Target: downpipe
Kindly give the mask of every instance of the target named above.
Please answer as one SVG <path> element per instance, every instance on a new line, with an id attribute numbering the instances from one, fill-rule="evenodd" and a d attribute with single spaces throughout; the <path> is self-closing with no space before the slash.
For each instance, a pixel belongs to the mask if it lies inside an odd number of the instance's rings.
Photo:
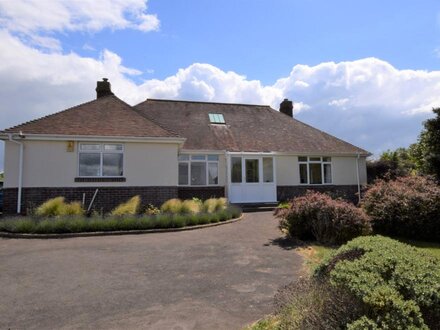
<path id="1" fill-rule="evenodd" d="M 9 141 L 19 145 L 19 172 L 18 183 L 17 204 L 17 214 L 20 214 L 21 212 L 22 190 L 23 168 L 23 154 L 24 146 L 23 142 L 20 142 L 13 139 L 12 133 L 9 133 L 8 136 Z M 22 135 L 19 136 L 22 137 Z"/>

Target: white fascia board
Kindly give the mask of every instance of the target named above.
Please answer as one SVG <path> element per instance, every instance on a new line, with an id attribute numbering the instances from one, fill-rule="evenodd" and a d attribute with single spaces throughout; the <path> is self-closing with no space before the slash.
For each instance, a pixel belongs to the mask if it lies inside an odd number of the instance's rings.
<path id="1" fill-rule="evenodd" d="M 328 152 L 318 151 L 316 152 L 273 152 L 274 155 L 287 156 L 320 156 L 351 157 L 357 157 L 358 155 L 363 157 L 367 157 L 373 155 L 370 153 L 366 153 L 346 152 Z"/>
<path id="2" fill-rule="evenodd" d="M 108 142 L 148 142 L 182 144 L 187 140 L 185 138 L 169 137 L 141 137 L 119 136 L 94 136 L 88 135 L 84 136 L 76 135 L 67 135 L 35 134 L 24 134 L 21 136 L 15 133 L 14 136 L 19 137 L 23 140 L 46 141 L 62 141 L 71 140 L 75 141 Z M 7 135 L 0 134 L 0 140 L 7 140 Z"/>
<path id="3" fill-rule="evenodd" d="M 359 155 L 365 157 L 372 155 L 370 153 L 366 154 L 367 153 L 356 153 L 350 152 L 346 153 L 336 152 L 321 152 L 323 151 L 315 152 L 257 152 L 247 152 L 219 150 L 207 150 L 209 149 L 201 150 L 197 150 L 181 149 L 180 152 L 182 154 L 216 154 L 239 155 L 257 155 L 280 156 L 323 156 L 356 157 Z"/>
<path id="4" fill-rule="evenodd" d="M 216 154 L 221 155 L 226 154 L 226 151 L 224 150 L 218 150 L 200 149 L 194 150 L 184 149 L 180 149 L 179 153 L 182 154 L 189 154 L 193 155 L 200 154 Z"/>

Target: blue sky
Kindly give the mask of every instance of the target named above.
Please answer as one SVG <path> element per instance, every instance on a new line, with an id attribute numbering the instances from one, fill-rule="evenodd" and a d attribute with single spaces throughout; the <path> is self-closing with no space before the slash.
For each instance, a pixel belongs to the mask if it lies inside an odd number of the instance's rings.
<path id="1" fill-rule="evenodd" d="M 226 71 L 231 70 L 245 75 L 250 79 L 257 79 L 266 84 L 271 84 L 291 70 L 294 64 L 316 65 L 322 62 L 332 61 L 336 62 L 356 60 L 367 57 L 375 57 L 387 61 L 397 68 L 431 70 L 439 68 L 439 58 L 435 50 L 440 44 L 440 27 L 439 22 L 440 2 L 434 1 L 355 1 L 280 0 L 276 1 L 247 0 L 223 1 L 200 1 L 150 0 L 148 4 L 149 12 L 157 14 L 161 22 L 160 31 L 153 33 L 141 33 L 135 30 L 115 31 L 108 29 L 95 33 L 82 32 L 58 35 L 66 52 L 72 51 L 85 56 L 97 56 L 102 49 L 107 48 L 123 57 L 125 65 L 145 72 L 155 70 L 142 76 L 146 79 L 155 78 L 162 79 L 175 73 L 178 68 L 186 67 L 196 62 L 211 64 Z M 84 49 L 84 44 L 92 46 L 96 51 Z"/>
<path id="2" fill-rule="evenodd" d="M 285 96 L 295 101 L 295 117 L 377 154 L 387 149 L 406 146 L 415 141 L 425 119 L 431 116 L 431 108 L 440 105 L 440 1 L 331 1 L 296 0 L 262 1 L 218 1 L 134 0 L 108 1 L 84 0 L 80 1 L 30 0 L 21 2 L 6 0 L 0 2 L 0 96 L 4 100 L 0 105 L 0 129 L 43 116 L 94 98 L 96 79 L 109 77 L 116 95 L 131 104 L 136 104 L 147 97 L 269 104 L 275 108 Z M 3 167 L 3 145 L 0 144 L 0 171 Z"/>

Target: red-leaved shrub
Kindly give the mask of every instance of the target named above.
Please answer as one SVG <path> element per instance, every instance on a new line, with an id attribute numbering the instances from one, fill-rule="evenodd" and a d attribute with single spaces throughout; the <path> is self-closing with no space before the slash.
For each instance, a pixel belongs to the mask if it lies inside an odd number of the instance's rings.
<path id="1" fill-rule="evenodd" d="M 322 193 L 309 191 L 303 196 L 292 199 L 288 208 L 277 210 L 275 214 L 280 220 L 280 228 L 288 230 L 290 236 L 302 239 L 315 239 L 320 242 L 329 244 L 344 243 L 351 239 L 361 235 L 367 235 L 371 233 L 371 225 L 368 216 L 359 208 L 345 201 L 337 199 L 333 199 L 329 196 Z"/>
<path id="2" fill-rule="evenodd" d="M 409 176 L 386 182 L 382 180 L 376 181 L 367 191 L 363 200 L 362 207 L 371 218 L 373 226 L 375 232 L 387 235 L 406 238 L 440 241 L 440 187 L 430 178 L 418 176 Z"/>

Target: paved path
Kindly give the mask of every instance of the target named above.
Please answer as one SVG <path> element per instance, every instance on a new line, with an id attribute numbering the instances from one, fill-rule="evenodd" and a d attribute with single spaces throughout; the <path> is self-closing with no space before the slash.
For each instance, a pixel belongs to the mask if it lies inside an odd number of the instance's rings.
<path id="1" fill-rule="evenodd" d="M 268 213 L 246 214 L 243 220 L 235 223 L 193 231 L 153 234 L 41 240 L 0 239 L 0 329 L 162 329 L 238 329 L 272 311 L 273 296 L 278 287 L 291 281 L 297 276 L 301 267 L 301 258 L 292 250 L 286 249 L 274 242 L 280 236 L 275 219 Z"/>

